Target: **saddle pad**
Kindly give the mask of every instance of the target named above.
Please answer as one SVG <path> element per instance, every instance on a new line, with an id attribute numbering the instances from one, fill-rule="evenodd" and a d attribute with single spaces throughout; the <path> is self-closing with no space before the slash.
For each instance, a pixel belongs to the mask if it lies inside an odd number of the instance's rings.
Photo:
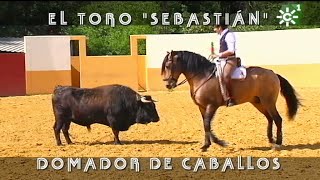
<path id="1" fill-rule="evenodd" d="M 237 67 L 233 73 L 231 77 L 233 79 L 245 79 L 246 77 L 246 68 L 243 66 L 239 66 L 241 67 Z"/>

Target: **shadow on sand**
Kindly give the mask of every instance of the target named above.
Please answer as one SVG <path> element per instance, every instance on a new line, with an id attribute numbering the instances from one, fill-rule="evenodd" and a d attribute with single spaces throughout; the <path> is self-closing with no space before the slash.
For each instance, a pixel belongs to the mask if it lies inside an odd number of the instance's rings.
<path id="1" fill-rule="evenodd" d="M 300 150 L 304 149 L 315 150 L 320 149 L 320 143 L 315 143 L 317 144 L 304 144 L 288 145 L 283 145 L 281 146 L 281 150 L 285 150 L 292 151 L 290 150 L 300 149 Z M 270 146 L 268 147 L 258 147 L 248 148 L 248 150 L 256 150 L 265 151 L 269 151 L 271 147 Z"/>
<path id="2" fill-rule="evenodd" d="M 199 142 L 195 141 L 181 141 L 163 140 L 134 140 L 132 141 L 122 141 L 120 142 L 124 145 L 139 144 L 171 144 L 195 144 Z M 114 145 L 114 141 L 100 142 L 102 141 L 97 141 L 88 143 L 90 145 Z M 79 144 L 78 142 L 77 144 Z"/>

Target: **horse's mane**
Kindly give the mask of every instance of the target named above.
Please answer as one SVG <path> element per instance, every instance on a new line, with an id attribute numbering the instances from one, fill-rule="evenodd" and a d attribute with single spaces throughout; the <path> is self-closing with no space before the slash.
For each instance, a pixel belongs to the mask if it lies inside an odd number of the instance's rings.
<path id="1" fill-rule="evenodd" d="M 214 67 L 215 67 L 215 64 L 210 62 L 208 59 L 201 55 L 200 54 L 188 51 L 173 51 L 172 54 L 174 55 L 178 55 L 178 61 L 182 61 L 182 66 L 186 72 L 195 73 L 193 74 L 198 73 L 212 72 Z M 165 68 L 165 64 L 168 60 L 168 55 L 170 54 L 167 54 L 164 59 L 164 60 L 162 64 L 161 74 L 163 74 Z"/>

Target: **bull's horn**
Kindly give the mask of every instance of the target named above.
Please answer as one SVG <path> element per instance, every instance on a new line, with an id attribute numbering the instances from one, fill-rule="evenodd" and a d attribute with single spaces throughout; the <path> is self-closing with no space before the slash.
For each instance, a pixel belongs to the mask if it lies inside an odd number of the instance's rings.
<path id="1" fill-rule="evenodd" d="M 141 97 L 141 101 L 145 103 L 149 103 L 153 101 L 151 100 L 147 100 L 146 97 L 142 96 L 144 97 Z"/>

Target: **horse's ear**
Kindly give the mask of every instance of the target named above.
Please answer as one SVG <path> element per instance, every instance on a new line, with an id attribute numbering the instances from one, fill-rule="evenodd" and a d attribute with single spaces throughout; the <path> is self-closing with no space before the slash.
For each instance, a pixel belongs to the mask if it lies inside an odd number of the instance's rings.
<path id="1" fill-rule="evenodd" d="M 168 54 L 171 52 L 167 51 L 167 55 Z"/>

